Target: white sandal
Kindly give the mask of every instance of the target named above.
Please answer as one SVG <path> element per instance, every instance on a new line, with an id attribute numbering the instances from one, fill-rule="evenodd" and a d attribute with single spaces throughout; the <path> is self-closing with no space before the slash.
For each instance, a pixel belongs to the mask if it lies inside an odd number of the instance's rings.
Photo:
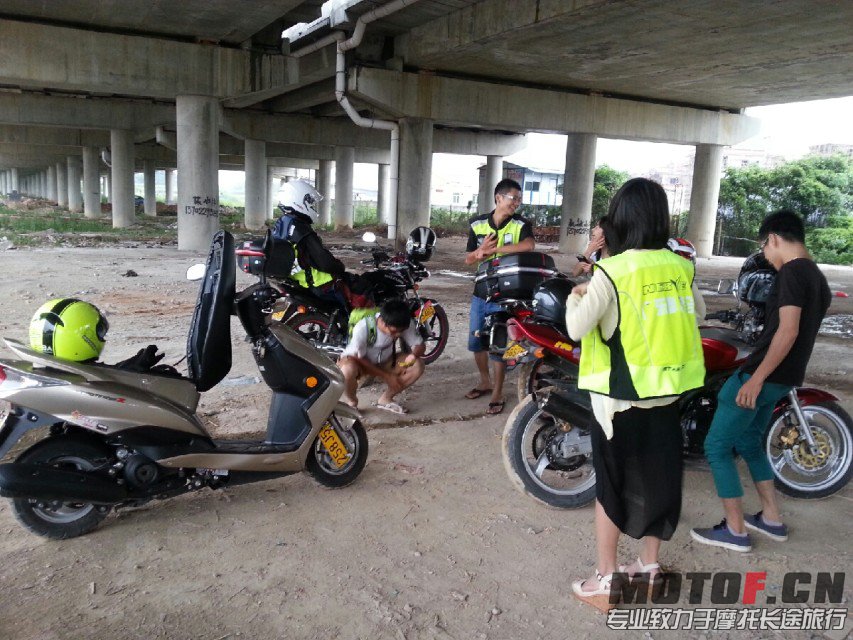
<path id="1" fill-rule="evenodd" d="M 659 563 L 654 563 L 644 564 L 639 556 L 635 562 L 629 565 L 619 565 L 618 571 L 621 573 L 625 573 L 632 578 L 636 575 L 641 575 L 648 574 L 650 581 L 655 580 L 662 571 Z M 636 567 L 636 570 L 630 571 L 631 567 Z"/>
<path id="2" fill-rule="evenodd" d="M 613 577 L 613 573 L 602 576 L 600 572 L 596 569 L 595 578 L 598 583 L 598 588 L 592 591 L 585 591 L 582 586 L 592 579 L 580 580 L 572 582 L 572 591 L 574 596 L 579 600 L 594 607 L 599 610 L 605 613 L 614 608 L 616 603 L 611 601 L 611 588 Z"/>

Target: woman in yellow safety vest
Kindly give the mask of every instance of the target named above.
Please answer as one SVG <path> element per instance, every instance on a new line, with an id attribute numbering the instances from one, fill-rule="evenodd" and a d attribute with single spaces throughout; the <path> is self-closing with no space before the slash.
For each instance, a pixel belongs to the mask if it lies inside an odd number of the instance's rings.
<path id="1" fill-rule="evenodd" d="M 582 341 L 578 388 L 589 390 L 597 424 L 592 431 L 593 466 L 596 474 L 595 521 L 598 563 L 595 576 L 572 584 L 574 596 L 602 609 L 610 608 L 611 583 L 616 572 L 652 582 L 660 572 L 658 557 L 661 541 L 672 538 L 681 509 L 682 470 L 680 421 L 676 401 L 680 394 L 703 385 L 705 369 L 697 318 L 704 316 L 704 303 L 694 284 L 694 264 L 668 251 L 669 217 L 667 197 L 661 185 L 641 177 L 624 183 L 610 204 L 605 239 L 609 255 L 595 264 L 590 282 L 576 286 L 567 301 L 566 322 L 571 339 Z M 617 545 L 620 532 L 642 541 L 638 559 L 626 566 L 617 565 Z"/>

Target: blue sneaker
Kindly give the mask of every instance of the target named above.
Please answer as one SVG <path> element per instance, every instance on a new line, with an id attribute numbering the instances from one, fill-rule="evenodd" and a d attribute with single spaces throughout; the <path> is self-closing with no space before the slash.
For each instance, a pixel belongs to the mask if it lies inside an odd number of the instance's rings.
<path id="1" fill-rule="evenodd" d="M 740 552 L 748 552 L 752 550 L 751 540 L 749 535 L 739 536 L 732 534 L 728 527 L 725 518 L 717 525 L 710 528 L 697 528 L 691 529 L 691 537 L 698 542 L 705 544 L 724 548 L 730 550 Z"/>
<path id="2" fill-rule="evenodd" d="M 745 515 L 744 520 L 746 527 L 755 531 L 762 533 L 772 539 L 778 541 L 786 541 L 788 538 L 788 530 L 787 526 L 783 524 L 777 525 L 771 525 L 766 523 L 762 518 L 762 512 L 759 512 L 754 515 Z"/>

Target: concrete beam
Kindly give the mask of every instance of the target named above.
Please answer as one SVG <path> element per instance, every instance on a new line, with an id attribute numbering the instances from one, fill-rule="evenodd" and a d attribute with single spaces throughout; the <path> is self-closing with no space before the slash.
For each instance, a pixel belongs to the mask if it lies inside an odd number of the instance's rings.
<path id="1" fill-rule="evenodd" d="M 50 127 L 109 130 L 113 129 L 136 130 L 149 129 L 153 131 L 160 125 L 175 123 L 175 106 L 148 102 L 97 98 L 61 97 L 30 93 L 12 94 L 2 93 L 0 97 L 0 124 Z"/>
<path id="2" fill-rule="evenodd" d="M 455 126 L 477 126 L 511 131 L 561 133 L 591 133 L 601 137 L 685 144 L 733 145 L 758 133 L 760 123 L 757 119 L 732 113 L 548 90 L 509 86 L 485 82 L 362 67 L 350 71 L 349 89 L 353 96 L 401 116 L 431 119 L 437 123 Z"/>
<path id="3" fill-rule="evenodd" d="M 12 94 L 0 93 L 0 142 L 104 147 L 109 145 L 109 130 L 116 129 L 153 132 L 160 143 L 169 146 L 174 145 L 175 105 L 126 100 L 48 96 L 32 93 Z M 224 110 L 225 126 L 243 138 L 257 139 L 272 143 L 299 145 L 277 151 L 274 144 L 267 144 L 268 156 L 303 157 L 316 160 L 334 160 L 334 146 L 345 140 L 356 148 L 356 162 L 373 163 L 388 163 L 389 132 L 358 127 L 347 118 L 318 118 L 300 115 L 276 115 L 248 111 Z M 490 131 L 451 130 L 438 128 L 434 133 L 434 152 L 476 155 L 509 155 L 527 145 L 523 136 Z M 220 136 L 221 143 L 234 145 L 234 155 L 242 155 L 242 141 L 228 142 L 226 136 Z M 322 148 L 310 150 L 307 146 Z"/>
<path id="4" fill-rule="evenodd" d="M 188 43 L 145 36 L 132 36 L 10 20 L 0 20 L 0 39 L 4 44 L 4 55 L 0 57 L 0 83 L 25 88 L 47 88 L 84 92 L 114 94 L 173 100 L 177 95 L 196 94 L 224 97 L 263 89 L 280 84 L 284 79 L 285 58 L 279 55 L 271 56 L 240 49 Z"/>
<path id="5" fill-rule="evenodd" d="M 0 144 L 7 143 L 35 146 L 39 145 L 82 146 L 89 146 L 104 147 L 109 146 L 110 136 L 108 131 L 104 131 L 51 127 L 0 125 Z"/>

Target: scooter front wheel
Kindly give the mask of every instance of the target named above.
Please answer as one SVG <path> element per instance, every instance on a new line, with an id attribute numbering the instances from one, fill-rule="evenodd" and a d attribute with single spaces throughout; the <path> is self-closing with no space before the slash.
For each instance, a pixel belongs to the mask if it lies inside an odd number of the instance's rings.
<path id="1" fill-rule="evenodd" d="M 344 487 L 352 483 L 362 471 L 366 463 L 368 454 L 368 441 L 366 432 L 360 421 L 356 420 L 349 426 L 345 426 L 332 414 L 329 419 L 343 443 L 350 458 L 341 466 L 337 465 L 318 436 L 313 444 L 306 463 L 306 471 L 321 485 L 332 488 Z"/>
<path id="2" fill-rule="evenodd" d="M 40 536 L 53 539 L 66 539 L 84 535 L 99 525 L 107 516 L 109 508 L 88 503 L 22 498 L 12 499 L 13 514 L 25 528 Z M 111 461 L 111 452 L 107 447 L 87 438 L 70 435 L 62 435 L 44 440 L 36 444 L 19 456 L 15 462 L 41 465 L 81 471 L 93 471 L 108 466 Z"/>

